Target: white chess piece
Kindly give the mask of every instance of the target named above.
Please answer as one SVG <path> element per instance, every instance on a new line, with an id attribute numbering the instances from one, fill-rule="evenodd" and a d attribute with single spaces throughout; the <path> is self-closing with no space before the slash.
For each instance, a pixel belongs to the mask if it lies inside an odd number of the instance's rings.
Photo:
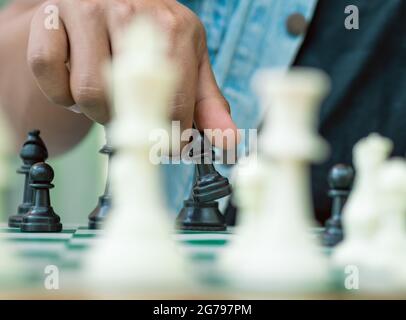
<path id="1" fill-rule="evenodd" d="M 329 87 L 329 80 L 322 72 L 312 69 L 297 68 L 287 72 L 272 71 L 263 73 L 257 77 L 254 85 L 263 105 L 270 106 L 260 138 L 260 151 L 273 160 L 267 175 L 272 178 L 265 190 L 264 206 L 261 210 L 261 217 L 256 234 L 250 242 L 254 244 L 245 252 L 240 253 L 244 256 L 244 263 L 235 267 L 235 274 L 239 274 L 239 284 L 245 287 L 254 287 L 259 290 L 309 290 L 322 288 L 328 279 L 328 270 L 327 259 L 323 256 L 319 245 L 311 235 L 311 230 L 314 224 L 309 185 L 310 185 L 308 167 L 309 162 L 323 160 L 328 150 L 328 146 L 317 133 L 317 122 L 318 108 Z"/>
<path id="2" fill-rule="evenodd" d="M 377 182 L 378 201 L 377 206 L 379 213 L 378 220 L 378 226 L 373 238 L 364 254 L 365 258 L 364 266 L 366 270 L 364 270 L 365 274 L 364 288 L 389 291 L 398 290 L 406 290 L 406 160 L 402 158 L 395 158 L 385 162 L 382 166 L 379 172 Z"/>
<path id="3" fill-rule="evenodd" d="M 353 160 L 356 172 L 354 187 L 343 210 L 343 221 L 344 239 L 335 249 L 332 256 L 332 260 L 335 265 L 342 267 L 348 265 L 354 265 L 361 266 L 365 259 L 364 255 L 367 248 L 377 229 L 379 221 L 379 206 L 378 178 L 381 166 L 388 157 L 392 149 L 392 142 L 388 139 L 374 133 L 365 138 L 360 140 L 354 147 L 353 152 Z"/>
<path id="4" fill-rule="evenodd" d="M 26 272 L 23 268 L 20 260 L 11 246 L 5 239 L 0 238 L 0 287 L 2 287 L 16 284 L 19 280 L 23 280 Z M 12 139 L 9 128 L 5 120 L 2 112 L 0 112 L 0 190 L 1 194 L 9 182 L 7 177 L 10 170 L 8 163 L 10 155 L 13 149 L 12 145 L 13 145 Z M 5 208 L 1 202 L 0 207 Z"/>
<path id="5" fill-rule="evenodd" d="M 223 273 L 228 275 L 231 281 L 240 276 L 237 274 L 233 274 L 236 269 L 235 266 L 246 262 L 242 253 L 249 251 L 252 247 L 256 245 L 254 241 L 256 233 L 260 224 L 260 214 L 262 206 L 265 184 L 270 177 L 266 174 L 270 172 L 266 168 L 266 164 L 254 154 L 240 159 L 233 171 L 231 177 L 233 188 L 233 202 L 238 207 L 239 211 L 238 219 L 233 233 L 234 235 L 229 244 L 220 256 L 219 263 Z"/>
<path id="6" fill-rule="evenodd" d="M 116 114 L 111 127 L 112 142 L 117 151 L 111 169 L 111 183 L 113 198 L 113 207 L 105 228 L 105 236 L 96 246 L 86 261 L 86 276 L 94 283 L 105 285 L 110 289 L 150 290 L 175 290 L 186 285 L 189 279 L 186 265 L 172 237 L 173 228 L 165 208 L 161 187 L 158 167 L 151 162 L 150 155 L 151 142 L 150 135 L 153 130 L 162 129 L 168 130 L 169 126 L 167 114 L 168 106 L 176 85 L 176 72 L 167 57 L 167 40 L 162 32 L 147 17 L 138 17 L 131 26 L 124 39 L 122 53 L 114 62 L 112 70 L 113 76 L 113 95 Z"/>

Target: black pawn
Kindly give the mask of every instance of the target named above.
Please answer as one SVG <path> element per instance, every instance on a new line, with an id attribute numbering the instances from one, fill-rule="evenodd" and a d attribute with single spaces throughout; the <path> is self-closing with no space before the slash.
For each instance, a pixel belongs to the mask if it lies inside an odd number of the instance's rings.
<path id="1" fill-rule="evenodd" d="M 110 173 L 111 161 L 114 151 L 112 147 L 106 144 L 99 152 L 108 156 L 108 170 L 106 184 L 105 189 L 103 195 L 99 197 L 98 203 L 95 209 L 91 213 L 88 218 L 88 225 L 89 229 L 102 229 L 105 220 L 111 208 L 111 203 L 110 180 Z"/>
<path id="2" fill-rule="evenodd" d="M 9 218 L 8 223 L 10 227 L 15 227 L 19 228 L 21 224 L 23 216 L 29 211 L 33 203 L 33 190 L 30 185 L 29 172 L 32 165 L 39 162 L 44 162 L 48 156 L 48 152 L 46 147 L 43 141 L 40 136 L 40 130 L 33 130 L 28 133 L 28 137 L 23 146 L 20 152 L 20 156 L 23 161 L 22 166 L 16 172 L 25 176 L 24 180 L 25 180 L 24 184 L 23 199 L 22 203 L 18 206 L 17 210 L 17 214 L 11 215 Z"/>
<path id="3" fill-rule="evenodd" d="M 45 163 L 37 163 L 32 166 L 29 173 L 31 182 L 31 186 L 34 190 L 34 204 L 28 212 L 23 218 L 21 225 L 21 231 L 26 232 L 60 232 L 62 229 L 62 225 L 60 222 L 60 218 L 54 211 L 50 202 L 50 194 L 49 190 L 55 186 L 51 183 L 54 177 L 54 172 L 51 166 Z"/>
<path id="4" fill-rule="evenodd" d="M 331 217 L 327 220 L 323 237 L 323 242 L 325 246 L 333 247 L 334 246 L 343 240 L 342 217 L 342 210 L 350 193 L 354 177 L 354 171 L 351 166 L 343 164 L 337 164 L 329 171 L 328 181 L 330 188 L 328 194 L 332 201 Z"/>

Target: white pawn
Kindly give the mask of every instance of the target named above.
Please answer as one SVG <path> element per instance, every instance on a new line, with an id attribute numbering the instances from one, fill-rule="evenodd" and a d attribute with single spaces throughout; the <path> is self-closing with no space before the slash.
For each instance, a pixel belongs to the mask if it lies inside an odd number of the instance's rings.
<path id="1" fill-rule="evenodd" d="M 113 97 L 116 112 L 111 128 L 112 143 L 117 150 L 111 169 L 111 183 L 113 198 L 112 210 L 105 227 L 105 235 L 90 254 L 86 262 L 86 276 L 91 282 L 110 290 L 123 289 L 143 291 L 150 290 L 158 291 L 167 290 L 173 291 L 185 287 L 189 282 L 189 275 L 186 264 L 172 236 L 173 228 L 164 204 L 158 166 L 152 163 L 150 152 L 152 144 L 151 135 L 157 130 L 169 132 L 168 107 L 176 87 L 176 72 L 167 55 L 168 44 L 163 32 L 147 17 L 138 17 L 130 27 L 124 39 L 122 46 L 123 51 L 113 63 L 112 73 Z"/>
<path id="2" fill-rule="evenodd" d="M 343 210 L 343 220 L 344 240 L 335 248 L 332 258 L 333 263 L 337 266 L 342 267 L 349 265 L 354 265 L 361 266 L 365 260 L 364 254 L 377 230 L 379 222 L 379 213 L 380 195 L 378 189 L 379 182 L 378 180 L 380 169 L 392 150 L 392 142 L 388 139 L 374 133 L 365 138 L 360 140 L 353 148 L 353 160 L 356 172 L 354 187 Z"/>
<path id="3" fill-rule="evenodd" d="M 221 256 L 219 262 L 223 272 L 228 276 L 230 281 L 235 281 L 239 276 L 238 272 L 234 274 L 236 270 L 235 266 L 245 263 L 245 258 L 241 253 L 248 252 L 255 244 L 255 235 L 258 231 L 261 221 L 261 210 L 264 199 L 265 183 L 272 179 L 267 175 L 270 170 L 266 170 L 266 164 L 259 158 L 253 154 L 240 159 L 232 173 L 233 197 L 233 202 L 238 208 L 239 214 L 233 237 Z"/>
<path id="4" fill-rule="evenodd" d="M 308 166 L 311 161 L 321 161 L 326 155 L 329 147 L 317 133 L 318 108 L 329 87 L 329 80 L 323 73 L 313 69 L 304 69 L 298 68 L 287 72 L 271 71 L 258 75 L 254 84 L 263 106 L 269 107 L 260 142 L 260 150 L 270 161 L 265 174 L 268 178 L 264 190 L 264 199 L 257 230 L 244 251 L 240 253 L 244 262 L 236 266 L 234 273 L 239 279 L 238 284 L 244 287 L 267 291 L 292 290 L 317 290 L 324 286 L 329 278 L 327 260 L 323 255 L 318 243 L 311 235 L 311 230 L 314 225 L 313 212 L 311 204 L 310 186 Z"/>
<path id="5" fill-rule="evenodd" d="M 382 166 L 379 173 L 377 182 L 378 196 L 379 200 L 377 206 L 379 211 L 378 226 L 374 237 L 365 253 L 365 260 L 366 276 L 370 275 L 364 282 L 364 286 L 376 290 L 406 290 L 406 161 L 402 158 L 395 158 L 385 162 Z"/>

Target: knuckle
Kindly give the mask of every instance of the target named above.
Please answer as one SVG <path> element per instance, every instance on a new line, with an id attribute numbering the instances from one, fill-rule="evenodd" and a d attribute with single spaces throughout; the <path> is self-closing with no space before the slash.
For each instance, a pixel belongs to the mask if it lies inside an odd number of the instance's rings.
<path id="1" fill-rule="evenodd" d="M 158 15 L 158 19 L 159 23 L 163 26 L 164 30 L 168 32 L 170 34 L 177 34 L 184 31 L 187 26 L 186 22 L 183 16 L 181 15 L 167 10 L 165 11 L 161 11 Z"/>
<path id="2" fill-rule="evenodd" d="M 126 20 L 134 15 L 134 11 L 131 3 L 127 0 L 113 0 L 111 8 L 111 13 L 115 16 L 122 20 Z"/>
<path id="3" fill-rule="evenodd" d="M 54 55 L 50 53 L 40 52 L 33 52 L 29 53 L 27 58 L 28 64 L 33 72 L 35 76 L 40 76 L 49 71 L 50 68 L 58 62 L 57 56 Z"/>
<path id="4" fill-rule="evenodd" d="M 82 12 L 83 13 L 89 16 L 93 16 L 101 14 L 103 11 L 102 2 L 97 0 L 78 0 L 80 7 L 79 7 Z"/>
<path id="5" fill-rule="evenodd" d="M 102 104 L 104 100 L 104 96 L 102 88 L 97 84 L 92 81 L 90 81 L 86 78 L 81 80 L 80 80 L 78 85 L 74 91 L 75 102 L 82 107 L 89 108 Z"/>
<path id="6" fill-rule="evenodd" d="M 158 19 L 163 28 L 167 33 L 170 39 L 173 41 L 179 37 L 188 38 L 192 43 L 196 44 L 200 47 L 204 44 L 206 38 L 204 25 L 200 20 L 193 12 L 185 10 L 179 10 L 179 12 L 170 12 L 172 11 L 161 12 Z"/>

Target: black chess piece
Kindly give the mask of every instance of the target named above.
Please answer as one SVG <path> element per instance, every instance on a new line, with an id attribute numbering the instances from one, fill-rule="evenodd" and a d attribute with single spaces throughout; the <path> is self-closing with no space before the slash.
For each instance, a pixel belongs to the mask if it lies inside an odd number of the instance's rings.
<path id="1" fill-rule="evenodd" d="M 329 171 L 328 181 L 330 188 L 328 194 L 332 201 L 331 217 L 327 220 L 323 237 L 323 242 L 325 246 L 332 247 L 342 241 L 344 236 L 342 226 L 342 210 L 350 193 L 354 177 L 354 171 L 351 166 L 343 164 L 337 164 Z"/>
<path id="2" fill-rule="evenodd" d="M 22 203 L 18 206 L 17 210 L 17 214 L 11 215 L 8 221 L 9 226 L 19 228 L 23 217 L 30 209 L 33 203 L 33 190 L 30 185 L 29 172 L 32 165 L 39 162 L 44 162 L 48 157 L 48 152 L 46 147 L 43 141 L 40 136 L 40 130 L 33 130 L 28 133 L 28 137 L 23 146 L 20 152 L 20 156 L 23 161 L 23 163 L 16 173 L 22 174 L 25 176 L 24 180 L 25 180 L 24 184 L 23 199 Z"/>
<path id="3" fill-rule="evenodd" d="M 214 153 L 211 147 L 207 150 L 207 145 L 201 135 L 200 140 L 196 142 L 201 144 L 200 154 L 195 155 L 192 148 L 191 155 L 196 159 L 194 183 L 189 199 L 184 201 L 184 205 L 176 219 L 177 227 L 183 230 L 206 231 L 225 231 L 227 226 L 224 215 L 220 211 L 216 200 L 231 194 L 231 187 L 227 178 L 220 175 L 215 168 L 213 164 Z"/>
<path id="4" fill-rule="evenodd" d="M 113 154 L 114 156 L 114 151 L 112 146 L 106 144 L 99 152 L 108 156 L 108 168 L 106 184 L 105 189 L 103 195 L 99 197 L 98 203 L 95 209 L 91 213 L 88 218 L 88 225 L 89 229 L 102 229 L 105 220 L 111 208 L 111 203 L 110 180 L 110 173 L 111 161 Z"/>
<path id="5" fill-rule="evenodd" d="M 195 199 L 193 195 L 193 188 L 189 199 L 184 201 L 184 205 L 176 219 L 176 224 L 177 228 L 182 230 L 201 231 L 222 231 L 226 230 L 227 224 L 226 224 L 224 215 L 220 212 L 217 201 L 200 202 Z M 196 168 L 195 181 L 198 175 Z"/>
<path id="6" fill-rule="evenodd" d="M 189 199 L 184 201 L 184 205 L 179 214 L 176 220 L 177 225 L 178 229 L 184 230 L 197 231 L 225 231 L 227 226 L 223 214 L 220 212 L 217 201 L 207 202 L 198 202 L 193 199 Z"/>
<path id="7" fill-rule="evenodd" d="M 229 200 L 224 214 L 227 226 L 236 226 L 238 221 L 238 209 L 234 203 L 233 197 L 231 196 Z"/>
<path id="8" fill-rule="evenodd" d="M 193 197 L 199 202 L 207 202 L 214 201 L 218 199 L 222 198 L 231 194 L 231 186 L 227 178 L 223 177 L 215 168 L 211 160 L 207 161 L 208 156 L 205 152 L 201 157 L 202 161 L 196 165 L 198 173 L 193 189 Z"/>
<path id="9" fill-rule="evenodd" d="M 193 198 L 199 202 L 210 202 L 222 198 L 231 194 L 231 186 L 227 178 L 223 177 L 214 167 L 213 160 L 215 155 L 210 142 L 201 134 L 199 143 L 201 144 L 200 155 L 197 155 L 197 160 L 196 166 L 197 172 L 194 186 L 193 187 Z"/>
<path id="10" fill-rule="evenodd" d="M 29 173 L 31 182 L 30 184 L 34 191 L 34 202 L 32 208 L 23 217 L 21 225 L 21 232 L 60 232 L 62 229 L 62 225 L 60 222 L 60 218 L 54 211 L 51 205 L 50 198 L 50 194 L 49 190 L 55 186 L 51 183 L 54 177 L 54 172 L 51 166 L 43 162 L 41 163 L 37 163 L 32 166 Z"/>

